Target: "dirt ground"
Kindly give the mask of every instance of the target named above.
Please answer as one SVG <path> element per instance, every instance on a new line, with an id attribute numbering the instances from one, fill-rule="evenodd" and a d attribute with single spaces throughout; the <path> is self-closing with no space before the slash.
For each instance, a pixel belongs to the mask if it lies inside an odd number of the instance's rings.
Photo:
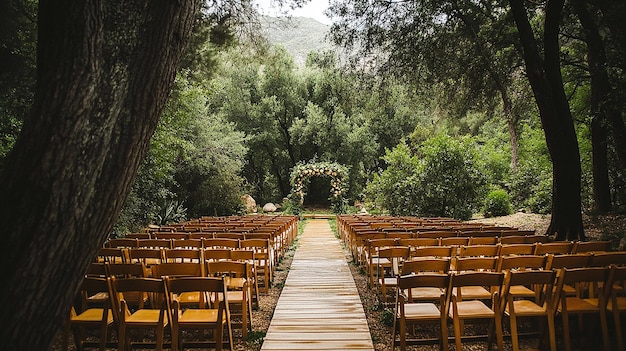
<path id="1" fill-rule="evenodd" d="M 261 295 L 258 309 L 253 311 L 253 326 L 254 332 L 249 335 L 248 340 L 242 340 L 239 332 L 235 331 L 235 351 L 256 351 L 260 350 L 264 336 L 268 329 L 272 316 L 290 267 L 297 244 L 297 240 L 277 267 L 273 285 L 270 289 L 269 293 Z M 367 276 L 362 268 L 351 262 L 351 256 L 346 250 L 346 256 L 362 300 L 376 351 L 387 351 L 392 350 L 390 343 L 392 328 L 386 324 L 394 316 L 388 307 L 381 303 L 381 298 L 373 290 L 369 288 Z M 584 216 L 583 220 L 586 234 L 589 240 L 612 240 L 615 248 L 624 246 L 621 242 L 626 229 L 626 215 L 608 215 L 606 216 Z M 471 221 L 515 227 L 526 230 L 535 230 L 537 234 L 545 234 L 550 222 L 550 215 L 525 214 L 520 212 L 508 216 L 489 218 L 478 218 Z M 55 351 L 62 350 L 61 343 L 61 332 L 55 339 L 49 351 Z M 421 346 L 410 348 L 417 351 L 438 350 L 437 346 Z M 467 345 L 469 350 L 483 350 L 485 343 Z M 74 344 L 70 341 L 70 350 L 75 350 Z"/>

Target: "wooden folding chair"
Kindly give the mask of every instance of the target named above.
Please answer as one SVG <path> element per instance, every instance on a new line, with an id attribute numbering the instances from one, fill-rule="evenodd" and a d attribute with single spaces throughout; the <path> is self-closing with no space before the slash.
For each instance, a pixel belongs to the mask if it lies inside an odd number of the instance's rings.
<path id="1" fill-rule="evenodd" d="M 424 257 L 422 258 L 415 258 L 405 261 L 402 266 L 401 276 L 435 273 L 448 275 L 451 263 L 451 258 L 447 257 L 443 258 L 438 258 Z M 443 292 L 439 288 L 429 287 L 415 287 L 405 292 L 408 296 L 409 300 L 414 301 L 437 301 Z"/>
<path id="2" fill-rule="evenodd" d="M 214 346 L 217 351 L 222 350 L 225 343 L 231 351 L 233 347 L 233 340 L 229 309 L 227 288 L 223 278 L 205 277 L 166 277 L 165 280 L 169 320 L 171 320 L 172 350 L 183 350 L 185 345 L 183 330 L 211 330 L 213 335 L 213 341 L 200 340 L 201 346 Z M 182 309 L 178 297 L 184 293 L 193 293 L 206 298 L 198 303 L 197 308 Z M 193 340 L 193 345 L 199 344 L 199 340 Z M 223 340 L 226 335 L 227 341 Z"/>
<path id="3" fill-rule="evenodd" d="M 250 276 L 249 278 L 250 269 L 248 263 L 244 262 L 230 261 L 219 261 L 207 262 L 207 275 L 214 277 L 220 277 L 224 276 L 227 290 L 229 308 L 231 316 L 241 320 L 240 322 L 231 322 L 233 327 L 240 327 L 242 331 L 242 337 L 245 341 L 248 332 L 252 332 L 252 290 L 250 284 Z"/>
<path id="4" fill-rule="evenodd" d="M 459 273 L 468 272 L 495 272 L 497 269 L 498 257 L 458 257 L 453 261 L 451 270 L 453 270 Z M 454 295 L 463 295 L 466 299 L 488 300 L 492 299 L 494 290 L 486 284 L 482 287 L 479 283 L 474 285 L 469 285 L 459 288 L 463 291 L 458 291 L 455 287 L 452 293 Z"/>
<path id="5" fill-rule="evenodd" d="M 397 287 L 397 278 L 400 272 L 403 262 L 409 258 L 410 252 L 410 247 L 394 246 L 380 249 L 378 252 L 379 264 L 376 269 L 377 280 L 383 300 L 383 301 L 387 301 L 387 289 Z M 389 262 L 389 265 L 383 264 L 383 259 L 387 262 Z"/>
<path id="6" fill-rule="evenodd" d="M 518 318 L 535 317 L 542 317 L 546 319 L 550 351 L 556 351 L 556 341 L 554 320 L 555 316 L 554 305 L 552 301 L 553 295 L 552 293 L 556 275 L 556 271 L 546 270 L 522 270 L 520 271 L 510 270 L 505 273 L 505 280 L 502 295 L 502 301 L 504 306 L 502 310 L 510 319 L 511 338 L 513 351 L 519 351 Z M 534 286 L 539 293 L 541 294 L 537 300 L 522 299 L 512 290 L 520 286 Z"/>
<path id="7" fill-rule="evenodd" d="M 619 284 L 623 289 L 611 289 L 611 295 L 608 297 L 607 312 L 611 314 L 613 318 L 618 350 L 625 350 L 622 327 L 621 316 L 626 310 L 626 297 L 623 292 L 624 284 L 626 280 L 626 267 L 613 265 L 611 268 L 611 276 L 610 280 L 614 282 L 613 287 Z"/>
<path id="8" fill-rule="evenodd" d="M 456 350 L 462 350 L 462 336 L 464 336 L 464 322 L 471 321 L 490 320 L 489 332 L 487 336 L 488 344 L 488 349 L 490 349 L 493 338 L 493 327 L 495 324 L 495 328 L 498 350 L 503 350 L 502 316 L 501 309 L 500 293 L 502 286 L 504 274 L 496 272 L 466 272 L 452 274 L 450 286 L 454 289 L 450 299 L 449 316 L 453 321 L 455 338 Z M 468 296 L 463 295 L 463 291 L 471 287 L 488 287 L 488 291 L 492 291 L 490 304 L 486 304 L 483 300 L 469 298 Z"/>
<path id="9" fill-rule="evenodd" d="M 165 328 L 168 324 L 168 320 L 165 301 L 165 293 L 163 281 L 160 279 L 148 278 L 124 278 L 118 279 L 114 276 L 108 277 L 109 289 L 114 319 L 118 327 L 118 350 L 133 350 L 133 338 L 131 334 L 131 330 L 138 329 L 153 329 L 155 332 L 155 341 L 150 344 L 158 351 L 162 350 L 164 342 L 164 332 Z M 142 304 L 131 310 L 128 303 L 125 298 L 129 293 L 138 294 L 147 294 L 150 298 L 150 303 Z M 145 346 L 146 342 L 142 336 L 136 343 Z"/>
<path id="10" fill-rule="evenodd" d="M 76 348 L 81 351 L 87 346 L 94 346 L 93 342 L 89 342 L 86 337 L 86 330 L 89 329 L 99 331 L 99 341 L 96 343 L 101 351 L 105 349 L 109 334 L 109 330 L 113 325 L 114 320 L 108 296 L 108 287 L 106 278 L 98 277 L 85 277 L 82 282 L 79 292 L 79 298 L 80 302 L 79 306 L 72 306 L 69 318 L 67 322 L 66 331 L 63 343 L 63 350 L 67 350 L 70 331 L 71 329 L 73 332 Z M 90 297 L 103 294 L 106 297 L 97 301 L 97 305 L 93 306 L 95 300 Z"/>
<path id="11" fill-rule="evenodd" d="M 254 259 L 255 263 L 254 266 L 257 279 L 258 288 L 262 291 L 266 293 L 268 292 L 273 280 L 274 262 L 273 256 L 274 256 L 272 244 L 269 239 L 243 239 L 240 244 L 240 249 L 250 250 L 254 252 Z"/>
<path id="12" fill-rule="evenodd" d="M 579 334 L 584 330 L 582 324 L 583 320 L 582 316 L 598 316 L 602 332 L 604 351 L 610 350 L 610 343 L 606 315 L 607 298 L 611 293 L 612 281 L 608 280 L 610 268 L 604 267 L 588 267 L 590 268 L 561 269 L 558 273 L 557 285 L 555 291 L 555 297 L 552 302 L 557 306 L 556 311 L 561 314 L 562 320 L 565 347 L 566 351 L 571 351 L 570 315 L 579 315 L 578 324 Z M 569 296 L 563 292 L 563 285 L 573 286 L 576 290 L 576 296 Z M 600 285 L 605 289 L 598 291 L 594 291 Z M 588 348 L 594 348 L 590 344 Z"/>
<path id="13" fill-rule="evenodd" d="M 367 268 L 369 276 L 370 287 L 374 288 L 375 284 L 375 276 L 377 276 L 377 270 L 380 267 L 390 267 L 391 263 L 388 259 L 384 257 L 380 257 L 379 251 L 383 249 L 396 246 L 396 240 L 392 238 L 382 238 L 380 239 L 370 239 L 365 241 L 365 247 L 364 254 L 367 264 Z"/>
<path id="14" fill-rule="evenodd" d="M 401 276 L 398 279 L 398 287 L 396 295 L 396 302 L 394 312 L 394 320 L 392 342 L 392 349 L 399 345 L 401 350 L 406 350 L 406 345 L 416 345 L 426 343 L 438 343 L 443 351 L 448 351 L 448 329 L 447 324 L 449 293 L 449 286 L 450 276 L 447 274 L 423 273 L 425 274 Z M 432 324 L 438 324 L 440 329 L 439 335 L 435 338 L 407 339 L 407 335 L 410 330 L 415 331 L 415 326 L 423 323 Z M 415 302 L 411 297 L 410 290 L 420 290 L 421 289 L 433 290 L 439 292 L 435 302 Z M 399 334 L 399 340 L 396 339 Z"/>
<path id="15" fill-rule="evenodd" d="M 545 266 L 546 256 L 526 255 L 520 256 L 501 256 L 498 263 L 498 271 L 506 273 L 508 271 L 524 271 L 543 270 Z M 539 302 L 542 292 L 542 286 L 533 286 L 520 284 L 522 285 L 513 285 L 508 287 L 507 294 L 513 297 L 534 298 L 537 303 Z"/>

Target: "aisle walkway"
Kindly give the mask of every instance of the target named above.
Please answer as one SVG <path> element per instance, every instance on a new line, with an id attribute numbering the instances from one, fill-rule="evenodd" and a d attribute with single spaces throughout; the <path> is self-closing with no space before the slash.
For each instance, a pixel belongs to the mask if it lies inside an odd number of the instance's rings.
<path id="1" fill-rule="evenodd" d="M 357 289 L 338 239 L 335 238 L 326 220 L 309 220 L 300 241 L 300 245 L 297 249 L 287 278 L 262 347 L 261 351 L 280 350 L 374 350 L 366 319 Z"/>

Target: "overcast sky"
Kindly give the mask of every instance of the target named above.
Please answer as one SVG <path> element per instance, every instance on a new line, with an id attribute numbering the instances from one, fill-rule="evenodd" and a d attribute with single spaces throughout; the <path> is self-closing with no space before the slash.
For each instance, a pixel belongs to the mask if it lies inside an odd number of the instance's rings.
<path id="1" fill-rule="evenodd" d="M 289 9 L 289 6 L 281 11 L 293 16 L 315 18 L 314 19 L 322 23 L 329 25 L 332 23 L 330 19 L 323 14 L 329 4 L 329 0 L 311 0 L 304 7 L 293 10 Z M 257 0 L 263 14 L 271 16 L 277 16 L 282 12 L 271 6 L 272 0 Z"/>

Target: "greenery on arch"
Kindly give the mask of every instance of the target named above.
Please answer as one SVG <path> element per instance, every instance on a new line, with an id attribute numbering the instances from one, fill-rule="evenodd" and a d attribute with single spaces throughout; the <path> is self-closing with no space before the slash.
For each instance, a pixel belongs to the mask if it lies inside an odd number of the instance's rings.
<path id="1" fill-rule="evenodd" d="M 347 205 L 347 200 L 343 197 L 347 192 L 346 186 L 348 185 L 348 167 L 334 162 L 318 162 L 312 161 L 307 163 L 299 163 L 294 166 L 291 172 L 290 178 L 291 190 L 290 199 L 297 205 L 302 205 L 305 197 L 309 182 L 309 177 L 326 177 L 330 178 L 331 191 L 329 197 L 333 211 L 336 213 L 344 213 Z"/>

